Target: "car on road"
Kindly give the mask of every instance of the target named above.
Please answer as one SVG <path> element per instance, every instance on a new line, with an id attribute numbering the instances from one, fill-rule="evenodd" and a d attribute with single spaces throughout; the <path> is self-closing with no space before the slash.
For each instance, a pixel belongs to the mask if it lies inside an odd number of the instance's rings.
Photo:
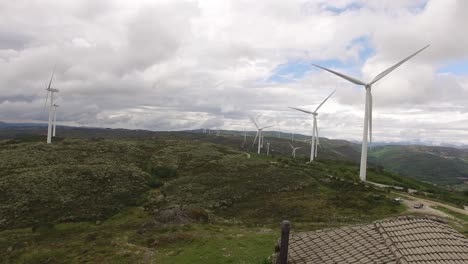
<path id="1" fill-rule="evenodd" d="M 418 203 L 414 205 L 413 208 L 418 209 L 420 209 L 424 207 L 424 204 L 420 203 Z"/>

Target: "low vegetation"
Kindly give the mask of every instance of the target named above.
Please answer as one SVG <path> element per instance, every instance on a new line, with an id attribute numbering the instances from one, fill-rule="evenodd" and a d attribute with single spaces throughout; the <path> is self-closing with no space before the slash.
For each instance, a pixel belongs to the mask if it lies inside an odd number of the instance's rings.
<path id="1" fill-rule="evenodd" d="M 357 180 L 357 167 L 353 162 L 323 161 L 307 165 L 302 158 L 294 160 L 282 154 L 268 157 L 251 153 L 250 158 L 241 150 L 185 136 L 161 135 L 153 138 L 87 139 L 65 139 L 49 145 L 29 139 L 4 140 L 0 144 L 0 229 L 0 259 L 7 263 L 75 263 L 88 262 L 113 263 L 266 263 L 278 236 L 277 228 L 281 220 L 289 218 L 297 229 L 311 230 L 331 226 L 367 222 L 402 213 L 405 207 L 392 201 L 389 192 L 364 185 Z M 370 171 L 371 180 L 414 188 L 423 188 L 424 184 L 375 168 Z"/>

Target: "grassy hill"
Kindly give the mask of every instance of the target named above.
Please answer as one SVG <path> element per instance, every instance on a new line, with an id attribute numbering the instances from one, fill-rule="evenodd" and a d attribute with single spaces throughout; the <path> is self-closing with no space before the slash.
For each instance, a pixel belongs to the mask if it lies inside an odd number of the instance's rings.
<path id="1" fill-rule="evenodd" d="M 394 145 L 372 147 L 369 152 L 369 165 L 382 166 L 390 171 L 422 181 L 443 185 L 456 185 L 463 184 L 463 178 L 468 178 L 468 151 L 451 147 Z M 166 136 L 170 134 L 175 134 L 182 138 L 189 140 L 196 140 L 229 146 L 240 151 L 249 151 L 256 152 L 256 146 L 251 145 L 256 132 L 247 131 L 247 142 L 243 145 L 243 131 L 220 131 L 221 136 L 217 137 L 214 130 L 211 135 L 203 134 L 203 130 L 198 130 L 182 132 L 158 132 L 142 130 L 109 129 L 93 128 L 59 127 L 59 134 L 65 138 L 100 139 L 139 139 Z M 358 163 L 360 159 L 360 145 L 355 143 L 343 140 L 333 140 L 320 138 L 319 156 L 320 160 L 332 160 L 347 161 Z M 286 156 L 291 154 L 289 143 L 301 148 L 296 153 L 299 158 L 308 158 L 310 149 L 310 145 L 306 143 L 309 138 L 299 134 L 295 134 L 295 141 L 291 143 L 291 134 L 281 133 L 273 131 L 265 131 L 265 142 L 271 142 L 270 152 L 273 156 L 282 155 Z M 38 140 L 38 136 L 42 138 L 46 135 L 45 127 L 32 124 L 16 125 L 10 126 L 3 124 L 0 128 L 0 139 L 19 138 L 23 140 Z"/>
<path id="2" fill-rule="evenodd" d="M 258 156 L 252 153 L 249 159 L 247 154 L 227 146 L 186 139 L 176 136 L 165 135 L 153 138 L 106 140 L 62 139 L 49 146 L 32 138 L 5 140 L 0 143 L 0 230 L 0 258 L 3 263 L 70 263 L 87 262 L 114 263 L 143 262 L 147 259 L 154 260 L 163 252 L 161 263 L 219 263 L 217 249 L 208 241 L 216 241 L 242 254 L 239 244 L 225 239 L 230 236 L 242 246 L 250 245 L 257 248 L 244 257 L 261 261 L 271 252 L 276 233 L 270 231 L 259 234 L 260 230 L 275 227 L 282 219 L 289 219 L 295 223 L 313 228 L 369 221 L 400 213 L 403 208 L 389 199 L 386 192 L 362 185 L 353 179 L 345 181 L 334 175 L 337 165 L 311 164 L 281 156 L 273 157 Z M 213 257 L 205 261 L 194 259 L 200 250 Z M 172 252 L 175 248 L 184 248 L 183 252 Z M 201 248 L 195 250 L 193 245 Z"/>
<path id="3" fill-rule="evenodd" d="M 463 178 L 468 178 L 468 151 L 450 147 L 428 146 L 405 146 L 389 145 L 387 146 L 376 146 L 371 148 L 368 153 L 369 163 L 370 166 L 381 166 L 390 171 L 421 181 L 443 185 L 452 185 L 461 184 L 464 182 Z M 321 137 L 319 151 L 319 160 L 331 160 L 346 161 L 355 163 L 359 163 L 360 157 L 361 145 L 343 140 L 332 140 Z M 290 142 L 296 147 L 303 147 L 297 151 L 296 156 L 302 158 L 309 158 L 310 144 L 303 141 L 307 138 L 296 136 L 296 142 L 291 142 L 290 138 L 281 138 L 275 137 L 276 133 L 269 133 L 272 137 L 265 137 L 265 142 L 271 142 L 271 148 L 270 153 L 273 155 L 290 155 L 291 151 Z M 238 135 L 231 135 L 227 134 L 220 137 L 213 136 L 209 137 L 199 134 L 190 135 L 190 137 L 194 137 L 204 141 L 228 145 L 234 148 L 252 151 L 256 150 L 252 143 L 254 134 L 251 133 L 244 148 L 241 147 L 242 138 Z"/>
<path id="4" fill-rule="evenodd" d="M 295 161 L 289 157 L 288 143 L 286 139 L 265 139 L 272 142 L 272 156 L 255 155 L 251 145 L 240 146 L 239 136 L 218 136 L 189 133 L 154 133 L 120 130 L 112 137 L 113 130 L 100 130 L 91 136 L 89 130 L 68 130 L 78 138 L 57 138 L 52 145 L 44 144 L 44 136 L 26 135 L 0 142 L 0 260 L 4 263 L 77 263 L 88 262 L 113 263 L 265 263 L 278 236 L 276 229 L 281 220 L 288 219 L 293 222 L 295 230 L 307 230 L 353 223 L 367 222 L 402 213 L 404 207 L 391 201 L 392 193 L 361 184 L 357 178 L 358 168 L 354 160 L 339 159 L 343 154 L 358 157 L 355 146 L 345 141 L 322 140 L 322 145 L 335 144 L 333 150 L 323 150 L 322 156 L 330 155 L 333 159 L 307 164 L 307 151 L 302 151 Z M 379 167 L 370 167 L 368 176 L 372 181 L 418 189 L 431 197 L 457 204 L 468 203 L 468 197 L 386 171 Z"/>

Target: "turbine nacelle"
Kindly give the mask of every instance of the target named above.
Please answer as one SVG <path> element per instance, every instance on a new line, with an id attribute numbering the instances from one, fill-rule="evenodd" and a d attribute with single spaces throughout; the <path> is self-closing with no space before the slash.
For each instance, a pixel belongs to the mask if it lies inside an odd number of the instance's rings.
<path id="1" fill-rule="evenodd" d="M 58 89 L 50 88 L 45 89 L 49 92 L 59 92 L 59 90 Z"/>

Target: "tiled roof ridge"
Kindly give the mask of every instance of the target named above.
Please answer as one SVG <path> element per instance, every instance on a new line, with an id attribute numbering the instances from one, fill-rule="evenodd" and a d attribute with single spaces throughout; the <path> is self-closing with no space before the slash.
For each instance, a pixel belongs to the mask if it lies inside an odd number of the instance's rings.
<path id="1" fill-rule="evenodd" d="M 374 221 L 373 223 L 391 222 L 405 220 L 428 220 L 436 222 L 443 224 L 448 224 L 448 221 L 442 218 L 437 217 L 428 215 L 404 215 L 402 216 L 392 217 Z"/>
<path id="2" fill-rule="evenodd" d="M 385 230 L 380 223 L 382 220 L 381 221 L 377 221 L 373 223 L 374 227 L 380 235 L 384 240 L 384 242 L 387 247 L 392 253 L 395 257 L 396 260 L 398 264 L 405 264 L 410 263 L 405 258 L 401 252 L 399 251 L 391 237 Z"/>
<path id="3" fill-rule="evenodd" d="M 382 224 L 392 222 L 413 220 L 428 220 L 432 222 L 435 222 L 440 224 L 447 225 L 447 221 L 443 219 L 437 217 L 431 216 L 416 216 L 409 215 L 405 216 L 401 216 L 389 218 L 384 219 L 373 222 L 374 227 L 384 240 L 386 245 L 394 255 L 396 259 L 398 264 L 406 264 L 411 263 L 405 256 L 398 248 L 393 240 L 391 235 L 387 232 Z"/>

